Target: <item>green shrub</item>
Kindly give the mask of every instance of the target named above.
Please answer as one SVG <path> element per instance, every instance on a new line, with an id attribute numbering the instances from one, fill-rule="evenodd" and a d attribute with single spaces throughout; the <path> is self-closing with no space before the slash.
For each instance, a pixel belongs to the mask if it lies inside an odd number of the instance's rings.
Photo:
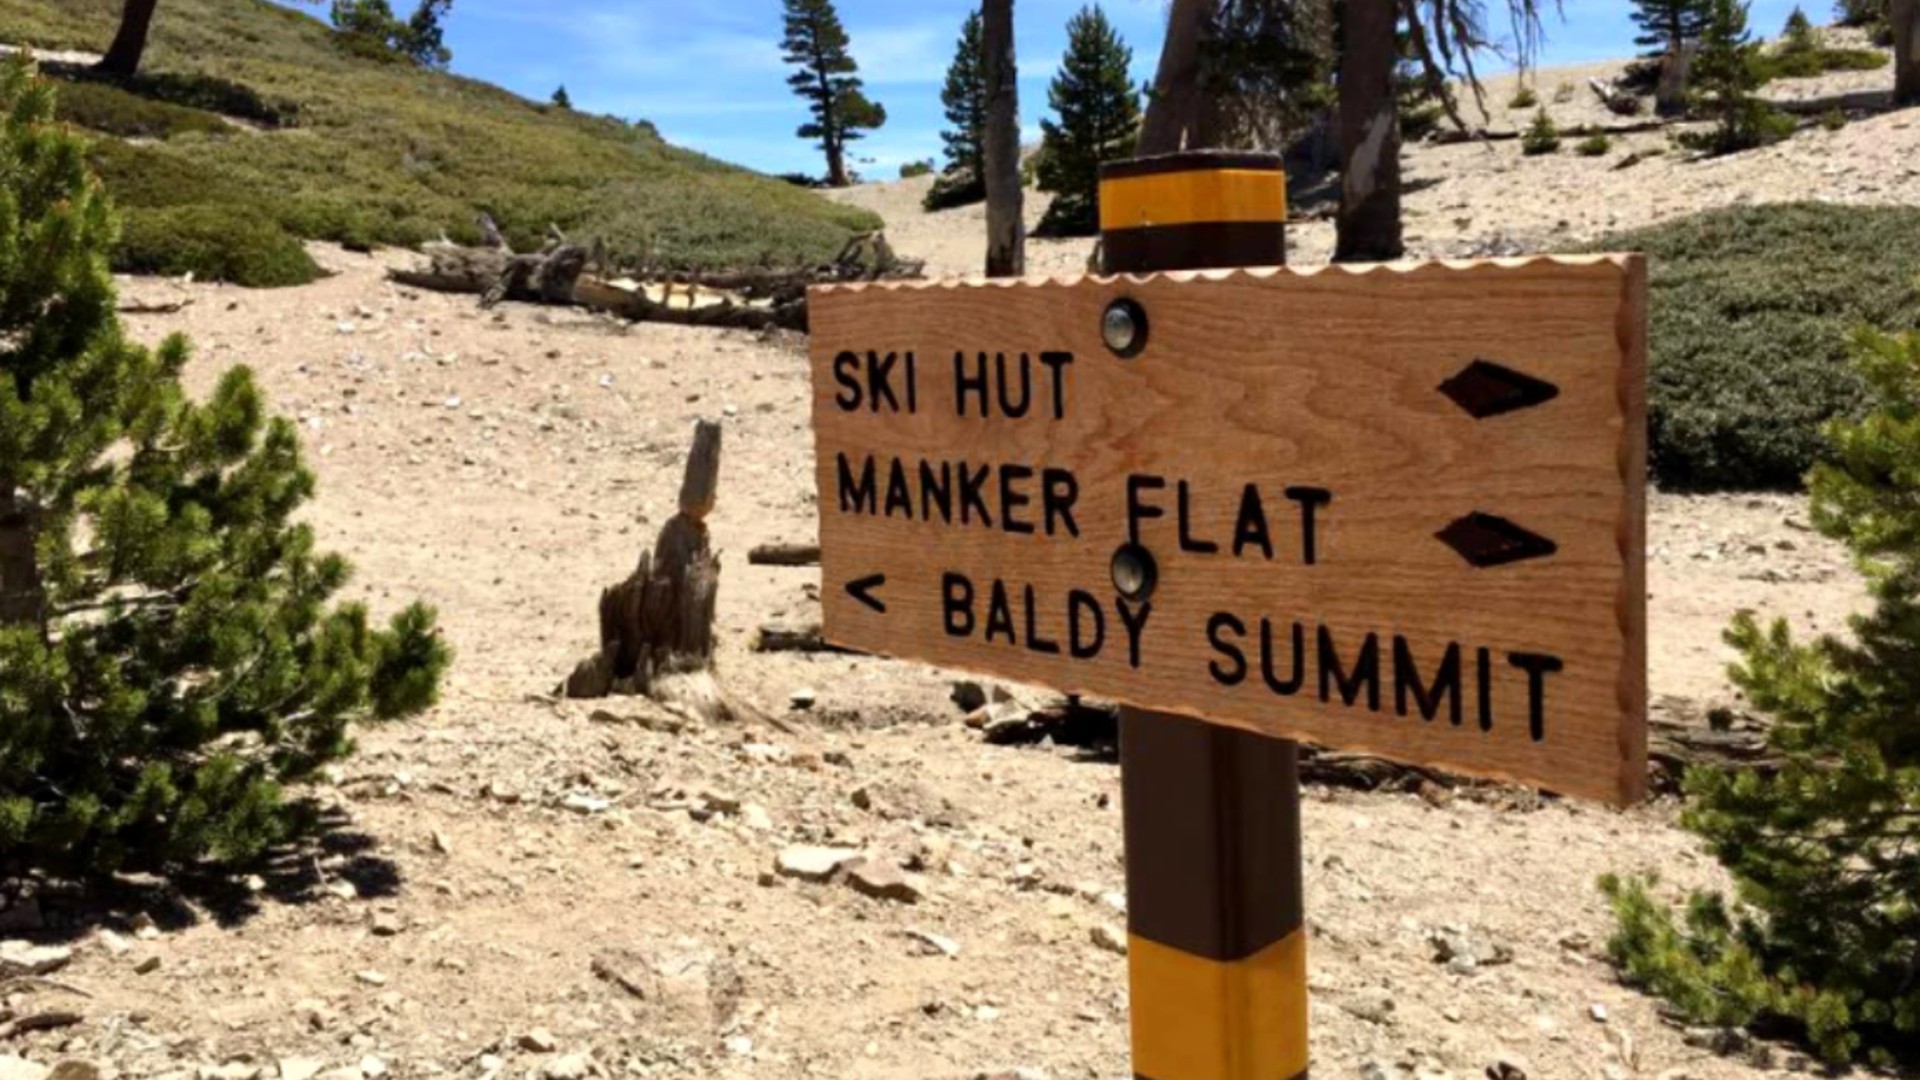
<path id="1" fill-rule="evenodd" d="M 1531 86 L 1521 86 L 1509 103 L 1509 110 L 1521 110 L 1534 108 L 1540 104 L 1537 93 Z"/>
<path id="2" fill-rule="evenodd" d="M 1752 45 L 1747 27 L 1747 7 L 1739 0 L 1707 0 L 1710 17 L 1690 74 L 1698 113 L 1715 123 L 1710 129 L 1682 133 L 1676 137 L 1682 146 L 1711 155 L 1723 155 L 1761 147 L 1784 139 L 1796 131 L 1796 123 L 1755 95 L 1763 80 L 1755 69 L 1761 52 Z"/>
<path id="3" fill-rule="evenodd" d="M 1613 144 L 1611 138 L 1605 132 L 1591 134 L 1576 145 L 1576 151 L 1579 155 L 1587 157 L 1602 157 L 1610 152 Z"/>
<path id="4" fill-rule="evenodd" d="M 932 175 L 935 170 L 935 162 L 929 159 L 919 161 L 907 162 L 900 166 L 899 174 L 901 179 L 909 179 Z"/>
<path id="5" fill-rule="evenodd" d="M 1542 106 L 1521 138 L 1523 153 L 1529 156 L 1536 156 L 1556 153 L 1562 144 L 1556 125 Z"/>
<path id="6" fill-rule="evenodd" d="M 282 287 L 308 284 L 322 275 L 300 241 L 272 219 L 249 210 L 209 205 L 195 205 L 161 209 L 127 211 L 119 245 L 113 250 L 113 268 L 125 273 L 176 276 L 192 273 L 199 279 L 223 281 L 250 287 Z"/>
<path id="7" fill-rule="evenodd" d="M 1920 208 L 1794 204 L 1718 210 L 1646 230 L 1608 237 L 1595 249 L 1645 251 L 1650 261 L 1651 357 L 1648 405 L 1652 474 L 1669 489 L 1722 490 L 1791 489 L 1799 486 L 1823 444 L 1819 429 L 1833 418 L 1856 415 L 1865 402 L 1863 384 L 1846 359 L 1846 336 L 1856 326 L 1920 327 Z"/>
<path id="8" fill-rule="evenodd" d="M 269 99 L 246 85 L 216 76 L 200 73 L 145 71 L 126 78 L 108 76 L 89 68 L 68 66 L 49 66 L 49 76 L 71 85 L 90 84 L 105 86 L 151 102 L 225 116 L 271 129 L 283 129 L 298 126 L 300 109 L 299 104 L 283 99 Z"/>
<path id="9" fill-rule="evenodd" d="M 1829 132 L 1836 132 L 1846 127 L 1850 120 L 1845 112 L 1836 107 L 1822 114 L 1818 122 L 1822 129 Z"/>
<path id="10" fill-rule="evenodd" d="M 1570 82 L 1564 81 L 1557 85 L 1553 99 L 1556 104 L 1567 104 L 1573 101 L 1577 93 L 1574 84 Z"/>
<path id="11" fill-rule="evenodd" d="M 1869 49 L 1846 49 L 1821 47 L 1807 51 L 1755 52 L 1750 59 L 1750 66 L 1759 85 L 1780 79 L 1817 77 L 1828 72 L 1877 70 L 1888 65 L 1890 59 L 1886 53 Z"/>
<path id="12" fill-rule="evenodd" d="M 1687 773 L 1684 826 L 1701 835 L 1735 882 L 1737 898 L 1695 893 L 1682 920 L 1651 898 L 1648 881 L 1602 881 L 1620 921 L 1608 951 L 1624 972 L 1695 1022 L 1737 1026 L 1774 1019 L 1789 1021 L 1832 1064 L 1863 1056 L 1878 1066 L 1920 1063 L 1920 847 L 1920 743 L 1913 718 L 1920 713 L 1920 336 L 1861 331 L 1853 352 L 1870 401 L 1865 417 L 1831 424 L 1831 457 L 1811 475 L 1812 518 L 1820 533 L 1847 544 L 1875 602 L 1872 612 L 1851 620 L 1847 636 L 1796 640 L 1783 619 L 1764 629 L 1750 612 L 1739 615 L 1726 638 L 1742 657 L 1731 676 L 1757 709 L 1773 718 L 1768 747 L 1778 769 L 1696 767 Z"/>
<path id="13" fill-rule="evenodd" d="M 0 378 L 0 856 L 5 872 L 97 878 L 125 870 L 164 872 L 255 861 L 292 835 L 301 819 L 285 788 L 352 752 L 352 732 L 364 723 L 415 715 L 433 704 L 448 657 L 431 610 L 415 604 L 378 627 L 362 604 L 333 602 L 351 572 L 342 559 L 320 550 L 300 511 L 315 489 L 291 421 L 267 418 L 265 399 L 245 367 L 226 371 L 204 402 L 190 399 L 180 382 L 189 346 L 177 335 L 152 351 L 124 337 L 103 259 L 114 237 L 113 213 L 86 169 L 80 141 L 52 119 L 53 100 L 25 60 L 0 69 L 0 332 L 10 344 Z"/>
<path id="14" fill-rule="evenodd" d="M 92 131 L 123 138 L 168 139 L 182 134 L 227 135 L 231 129 L 216 115 L 195 109 L 147 100 L 105 83 L 77 82 L 61 87 L 56 113 L 57 119 Z"/>

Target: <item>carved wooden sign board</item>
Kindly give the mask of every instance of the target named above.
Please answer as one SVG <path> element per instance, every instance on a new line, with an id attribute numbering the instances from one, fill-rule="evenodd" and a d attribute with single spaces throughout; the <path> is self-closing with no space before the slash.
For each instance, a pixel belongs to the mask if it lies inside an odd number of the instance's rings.
<path id="1" fill-rule="evenodd" d="M 841 646 L 1013 679 L 1345 749 L 1616 802 L 1638 799 L 1645 780 L 1644 446 L 1645 268 L 1637 256 L 1240 272 L 1076 280 L 816 288 L 809 303 L 826 636 Z"/>

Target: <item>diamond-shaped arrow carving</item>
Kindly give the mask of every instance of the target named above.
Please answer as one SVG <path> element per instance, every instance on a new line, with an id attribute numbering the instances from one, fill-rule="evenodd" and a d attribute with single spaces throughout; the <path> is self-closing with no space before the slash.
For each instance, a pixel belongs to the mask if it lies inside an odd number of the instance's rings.
<path id="1" fill-rule="evenodd" d="M 1556 543 L 1508 520 L 1494 515 L 1476 512 L 1454 521 L 1435 535 L 1474 567 L 1485 569 L 1550 556 L 1558 552 Z"/>
<path id="2" fill-rule="evenodd" d="M 1460 372 L 1442 383 L 1438 389 L 1475 419 L 1484 419 L 1545 404 L 1558 396 L 1559 388 L 1553 384 L 1485 359 L 1476 359 Z"/>

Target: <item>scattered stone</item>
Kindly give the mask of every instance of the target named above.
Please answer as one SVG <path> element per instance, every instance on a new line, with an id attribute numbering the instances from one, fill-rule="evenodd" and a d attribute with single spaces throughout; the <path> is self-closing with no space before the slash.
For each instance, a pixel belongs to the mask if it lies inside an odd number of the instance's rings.
<path id="1" fill-rule="evenodd" d="M 562 808 L 583 815 L 593 815 L 603 813 L 612 807 L 612 801 L 598 795 L 587 792 L 575 791 L 567 794 L 561 801 Z"/>
<path id="2" fill-rule="evenodd" d="M 1403 1072 L 1396 1066 L 1375 1061 L 1366 1061 L 1359 1067 L 1359 1074 L 1363 1080 L 1403 1080 Z"/>
<path id="3" fill-rule="evenodd" d="M 142 912 L 135 915 L 132 921 L 135 937 L 140 940 L 153 940 L 159 937 L 161 933 L 157 925 L 149 914 Z"/>
<path id="4" fill-rule="evenodd" d="M 793 710 L 800 711 L 812 710 L 818 700 L 818 692 L 810 688 L 802 688 L 791 693 L 789 697 L 789 705 Z"/>
<path id="5" fill-rule="evenodd" d="M 1527 1062 L 1517 1055 L 1503 1054 L 1484 1070 L 1488 1080 L 1528 1080 Z"/>
<path id="6" fill-rule="evenodd" d="M 871 898 L 903 903 L 917 903 L 924 895 L 922 889 L 893 863 L 871 859 L 847 863 L 848 884 L 856 891 Z"/>
<path id="7" fill-rule="evenodd" d="M 1129 945 L 1125 935 L 1110 925 L 1103 923 L 1091 927 L 1090 937 L 1094 945 L 1108 952 L 1122 956 L 1128 955 Z"/>
<path id="8" fill-rule="evenodd" d="M 388 980 L 387 976 L 380 972 L 369 970 L 357 973 L 356 978 L 363 983 L 374 986 L 383 986 L 387 984 Z"/>
<path id="9" fill-rule="evenodd" d="M 397 914 L 390 912 L 380 912 L 375 914 L 371 922 L 371 931 L 375 936 L 388 937 L 396 936 L 402 933 L 405 928 L 404 920 Z"/>
<path id="10" fill-rule="evenodd" d="M 960 680 L 952 684 L 950 699 L 963 714 L 972 714 L 984 707 L 988 700 L 987 693 L 980 683 L 969 680 Z"/>
<path id="11" fill-rule="evenodd" d="M 307 1058 L 285 1058 L 278 1061 L 279 1080 L 314 1080 L 325 1067 L 323 1060 Z"/>
<path id="12" fill-rule="evenodd" d="M 1490 942 L 1474 936 L 1465 927 L 1447 926 L 1431 934 L 1429 940 L 1434 949 L 1434 961 L 1445 964 L 1454 974 L 1469 974 L 1481 967 L 1511 963 L 1514 955 L 1509 947 L 1497 942 Z"/>
<path id="13" fill-rule="evenodd" d="M 237 1060 L 218 1066 L 209 1065 L 200 1067 L 197 1071 L 198 1080 L 254 1080 L 259 1074 L 259 1067 L 251 1063 Z"/>
<path id="14" fill-rule="evenodd" d="M 382 1059 L 375 1056 L 369 1055 L 362 1058 L 359 1064 L 359 1069 L 365 1080 L 377 1080 L 388 1073 L 388 1067 Z"/>
<path id="15" fill-rule="evenodd" d="M 50 1071 L 47 1067 L 15 1055 L 0 1055 L 0 1080 L 46 1080 Z"/>
<path id="16" fill-rule="evenodd" d="M 724 1043 L 725 1049 L 734 1056 L 741 1057 L 750 1057 L 753 1052 L 754 1043 L 750 1036 L 743 1035 L 735 1035 L 727 1038 Z"/>
<path id="17" fill-rule="evenodd" d="M 777 856 L 775 868 L 780 875 L 805 881 L 822 882 L 829 880 L 842 866 L 860 856 L 856 849 L 807 845 L 793 845 L 782 850 Z"/>
<path id="18" fill-rule="evenodd" d="M 520 1036 L 518 1042 L 522 1049 L 537 1053 L 553 1053 L 558 1047 L 558 1043 L 552 1033 L 543 1028 L 535 1028 Z"/>
<path id="19" fill-rule="evenodd" d="M 1683 1041 L 1686 1045 L 1709 1050 L 1718 1054 L 1732 1054 L 1744 1050 L 1750 1043 L 1750 1036 L 1743 1028 L 1690 1027 L 1683 1030 Z"/>
<path id="20" fill-rule="evenodd" d="M 960 951 L 960 944 L 951 938 L 918 929 L 909 929 L 906 933 L 907 937 L 921 946 L 921 955 L 940 955 L 956 959 Z"/>
<path id="21" fill-rule="evenodd" d="M 1384 1025 L 1390 1023 L 1396 1006 L 1392 996 L 1382 991 L 1364 993 L 1346 1000 L 1342 1002 L 1342 1008 L 1350 1014 L 1369 1023 Z"/>
<path id="22" fill-rule="evenodd" d="M 0 977 L 11 978 L 23 976 L 45 976 L 63 968 L 71 962 L 73 953 L 71 948 L 64 946 L 36 946 L 29 942 L 20 940 L 0 941 Z"/>
<path id="23" fill-rule="evenodd" d="M 1609 1014 L 1607 1007 L 1601 1003 L 1592 1003 L 1589 1008 L 1589 1015 L 1592 1020 L 1599 1023 L 1607 1023 Z"/>
<path id="24" fill-rule="evenodd" d="M 98 1065 L 88 1061 L 69 1059 L 56 1064 L 49 1075 L 47 1080 L 102 1080 L 102 1070 Z"/>
<path id="25" fill-rule="evenodd" d="M 349 1065 L 329 1070 L 319 1075 L 315 1080 L 365 1080 L 358 1067 Z"/>
<path id="26" fill-rule="evenodd" d="M 95 939 L 102 949 L 110 955 L 115 956 L 123 956 L 132 950 L 133 946 L 127 939 L 110 929 L 102 928 L 95 934 Z"/>
<path id="27" fill-rule="evenodd" d="M 136 974 L 146 975 L 158 970 L 162 963 L 160 956 L 149 956 L 137 964 L 134 969 Z"/>
<path id="28" fill-rule="evenodd" d="M 435 851 L 443 855 L 450 855 L 452 851 L 452 845 L 450 840 L 442 830 L 434 830 L 431 835 L 432 844 Z"/>
<path id="29" fill-rule="evenodd" d="M 574 1053 L 557 1058 L 547 1064 L 542 1071 L 542 1075 L 548 1080 L 586 1080 L 592 1070 L 592 1060 L 586 1053 Z"/>
<path id="30" fill-rule="evenodd" d="M 751 830 L 758 832 L 771 832 L 774 826 L 771 817 L 766 809 L 758 804 L 747 803 L 742 805 L 739 811 L 739 819 L 741 824 Z"/>

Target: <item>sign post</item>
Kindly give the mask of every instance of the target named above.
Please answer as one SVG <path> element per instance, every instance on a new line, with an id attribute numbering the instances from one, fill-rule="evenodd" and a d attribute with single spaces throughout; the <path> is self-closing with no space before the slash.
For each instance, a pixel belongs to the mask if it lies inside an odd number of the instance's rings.
<path id="1" fill-rule="evenodd" d="M 1304 1080 L 1308 1070 L 1308 1008 L 1297 744 L 1289 739 L 1123 706 L 1120 733 L 1128 908 L 1130 1019 L 1134 1073 L 1145 1080 Z M 1108 164 L 1101 174 L 1102 269 L 1109 274 L 1139 274 L 1213 267 L 1285 265 L 1286 186 L 1277 156 L 1189 153 Z"/>
<path id="2" fill-rule="evenodd" d="M 834 644 L 1121 701 L 1135 1071 L 1143 1080 L 1291 1080 L 1307 1070 L 1296 739 L 1623 804 L 1640 798 L 1645 782 L 1644 426 L 1645 271 L 1637 256 L 1542 258 L 1292 271 L 1223 268 L 1284 262 L 1284 179 L 1272 158 L 1193 154 L 1117 164 L 1102 177 L 1106 278 L 817 287 L 810 299 L 825 631 Z"/>

